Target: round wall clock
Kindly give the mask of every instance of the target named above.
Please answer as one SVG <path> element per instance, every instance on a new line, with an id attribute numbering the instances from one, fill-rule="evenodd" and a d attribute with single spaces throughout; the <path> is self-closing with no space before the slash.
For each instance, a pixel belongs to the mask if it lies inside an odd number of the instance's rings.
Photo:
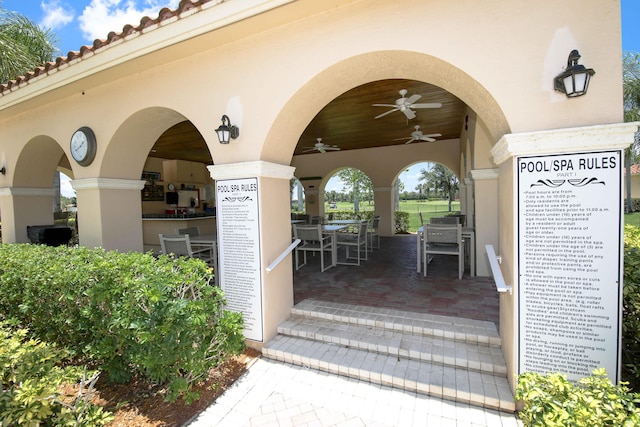
<path id="1" fill-rule="evenodd" d="M 96 140 L 95 135 L 90 127 L 82 127 L 75 131 L 71 138 L 70 147 L 71 155 L 78 164 L 82 166 L 89 166 L 93 161 L 96 154 Z"/>

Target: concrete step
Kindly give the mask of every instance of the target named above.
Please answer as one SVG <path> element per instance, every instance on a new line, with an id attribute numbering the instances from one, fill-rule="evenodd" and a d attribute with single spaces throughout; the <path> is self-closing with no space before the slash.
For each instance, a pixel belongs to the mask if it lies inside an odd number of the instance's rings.
<path id="1" fill-rule="evenodd" d="M 500 342 L 494 323 L 371 307 L 348 305 L 307 299 L 292 309 L 292 317 L 279 326 L 278 335 L 263 347 L 264 357 L 375 383 L 507 412 L 515 411 L 514 398 L 506 378 L 506 366 L 499 346 Z"/>

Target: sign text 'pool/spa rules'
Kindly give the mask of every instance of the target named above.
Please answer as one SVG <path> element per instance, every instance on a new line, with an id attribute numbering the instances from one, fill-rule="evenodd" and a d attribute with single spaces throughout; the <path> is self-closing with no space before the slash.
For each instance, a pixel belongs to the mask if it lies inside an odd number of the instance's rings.
<path id="1" fill-rule="evenodd" d="M 259 229 L 258 188 L 258 178 L 216 180 L 216 205 L 217 236 L 219 252 L 220 283 L 227 301 L 227 309 L 242 313 L 244 320 L 244 334 L 247 339 L 263 342 L 263 318 Z"/>
<path id="2" fill-rule="evenodd" d="M 619 150 L 517 158 L 518 197 L 518 255 L 519 277 L 518 289 L 519 323 L 519 372 L 564 373 L 571 380 L 589 376 L 594 368 L 604 367 L 612 381 L 618 382 L 619 369 L 622 272 L 621 255 L 621 186 L 622 154 Z"/>

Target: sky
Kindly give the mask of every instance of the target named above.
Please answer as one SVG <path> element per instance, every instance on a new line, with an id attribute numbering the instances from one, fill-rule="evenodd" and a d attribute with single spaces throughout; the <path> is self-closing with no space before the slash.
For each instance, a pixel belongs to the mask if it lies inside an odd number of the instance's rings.
<path id="1" fill-rule="evenodd" d="M 0 6 L 6 10 L 18 12 L 25 16 L 42 27 L 51 29 L 58 39 L 59 54 L 65 56 L 70 51 L 78 51 L 82 45 L 91 45 L 95 39 L 105 39 L 109 32 L 120 32 L 126 24 L 137 26 L 143 16 L 157 17 L 162 7 L 177 8 L 179 0 L 0 0 Z M 640 0 L 621 0 L 622 18 L 622 52 L 640 52 Z M 420 170 L 427 166 L 423 163 L 414 165 L 400 175 L 406 190 L 412 191 L 419 182 Z M 69 197 L 74 195 L 67 178 L 61 181 L 62 194 Z M 342 187 L 341 183 L 331 180 L 326 189 L 340 191 Z"/>

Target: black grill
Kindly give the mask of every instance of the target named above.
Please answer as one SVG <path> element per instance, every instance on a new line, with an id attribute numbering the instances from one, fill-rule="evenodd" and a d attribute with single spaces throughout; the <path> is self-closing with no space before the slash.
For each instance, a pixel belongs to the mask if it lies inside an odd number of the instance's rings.
<path id="1" fill-rule="evenodd" d="M 32 243 L 39 244 L 44 244 L 50 246 L 59 246 L 68 244 L 72 236 L 72 230 L 70 227 L 59 225 L 36 225 L 32 226 L 27 226 L 27 231 L 28 237 Z"/>

